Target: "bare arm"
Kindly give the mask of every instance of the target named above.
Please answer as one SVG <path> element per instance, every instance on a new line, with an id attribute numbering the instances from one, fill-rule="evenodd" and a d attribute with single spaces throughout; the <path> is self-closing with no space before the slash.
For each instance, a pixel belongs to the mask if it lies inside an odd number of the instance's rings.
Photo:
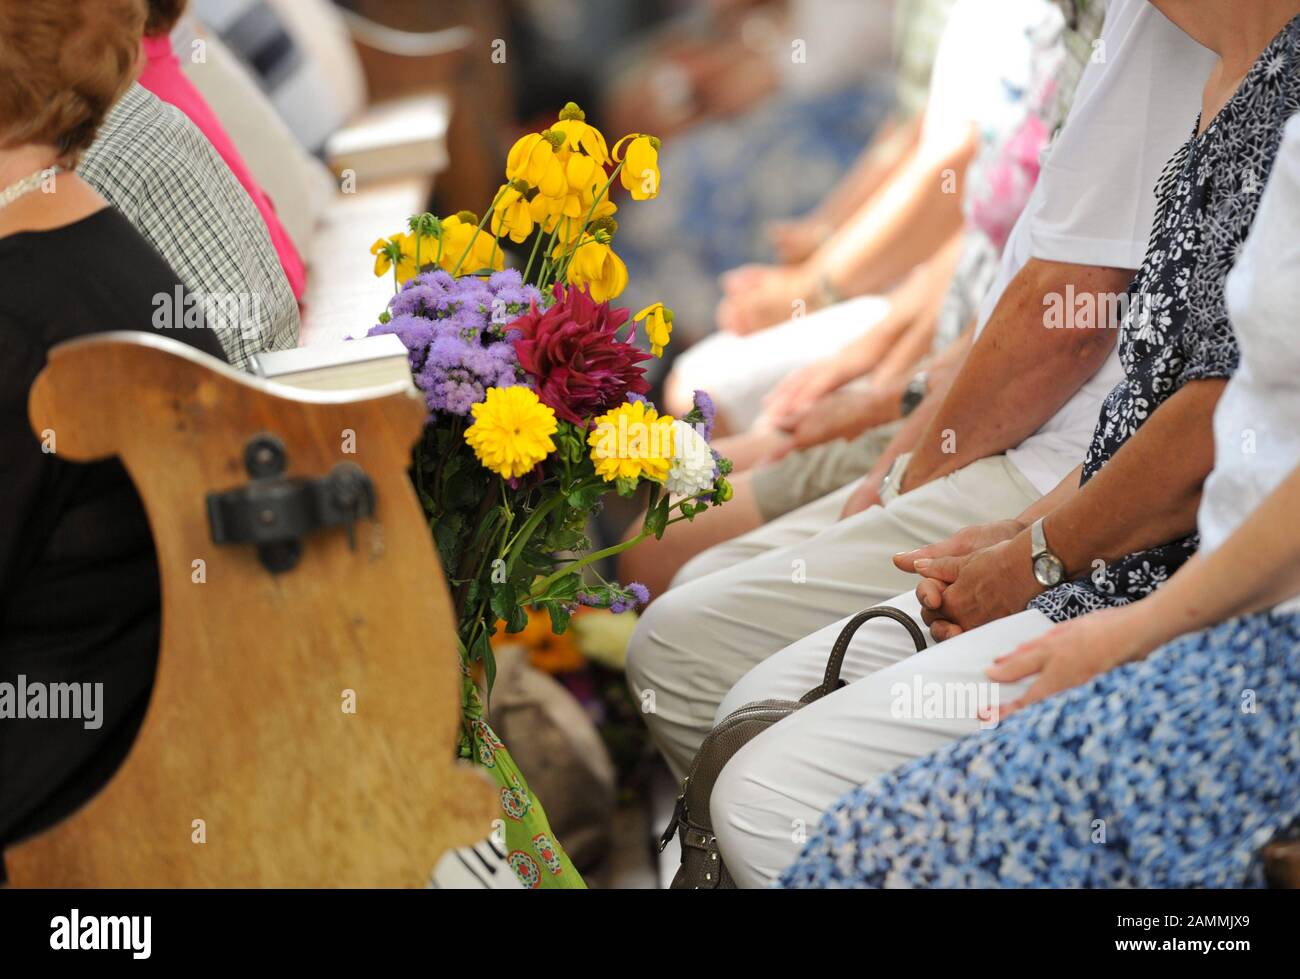
<path id="1" fill-rule="evenodd" d="M 825 226 L 828 230 L 827 236 L 846 221 L 893 177 L 897 174 L 902 164 L 916 147 L 921 129 L 920 117 L 896 124 L 890 122 L 862 153 L 851 170 L 808 217 L 808 221 Z"/>
<path id="2" fill-rule="evenodd" d="M 1087 574 L 1096 560 L 1109 561 L 1181 538 L 1194 531 L 1202 487 L 1214 464 L 1213 411 L 1227 381 L 1206 380 L 1189 383 L 1164 402 L 1089 482 L 1072 493 L 1064 482 L 1050 496 L 1066 499 L 1045 516 L 1044 531 L 1048 545 L 1063 561 L 1067 580 Z M 1032 573 L 1030 530 L 1025 527 L 1001 542 L 961 557 L 942 557 L 913 565 L 925 578 L 917 592 L 935 637 L 942 640 L 1023 608 L 1043 590 Z"/>
<path id="3" fill-rule="evenodd" d="M 1013 682 L 1037 675 L 1026 693 L 1000 709 L 1001 718 L 1045 697 L 1083 683 L 1095 675 L 1144 657 L 1177 637 L 1216 625 L 1236 616 L 1262 612 L 1300 593 L 1300 525 L 1293 517 L 1300 505 L 1300 471 L 1297 467 L 1213 553 L 1195 555 L 1162 587 L 1140 602 L 1096 612 L 1059 625 L 1045 635 L 1000 658 L 987 672 L 994 682 Z"/>
<path id="4" fill-rule="evenodd" d="M 931 363 L 929 369 L 929 390 L 925 398 L 908 418 L 872 468 L 846 503 L 841 517 L 847 517 L 880 503 L 879 494 L 881 483 L 899 455 L 913 450 L 919 439 L 939 412 L 953 381 L 973 346 L 973 330 L 968 329 L 959 339 L 944 350 Z M 896 396 L 901 400 L 902 386 L 896 386 Z"/>
<path id="5" fill-rule="evenodd" d="M 1086 574 L 1096 559 L 1110 561 L 1147 548 L 1175 540 L 1194 532 L 1202 487 L 1214 464 L 1213 412 L 1227 382 L 1219 379 L 1190 382 L 1162 404 L 1092 479 L 1044 518 L 1044 532 L 1053 551 L 1064 561 L 1067 579 Z"/>
<path id="6" fill-rule="evenodd" d="M 853 217 L 806 261 L 804 275 L 811 281 L 824 277 L 842 295 L 860 295 L 883 291 L 941 248 L 962 225 L 961 198 L 954 175 L 964 175 L 977 150 L 974 128 L 940 151 L 926 156 L 912 151 L 906 164 L 856 212 Z"/>
<path id="7" fill-rule="evenodd" d="M 1180 635 L 1205 628 L 1238 616 L 1264 611 L 1300 593 L 1300 522 L 1294 518 L 1300 510 L 1300 466 L 1263 502 L 1219 548 L 1208 555 L 1197 555 L 1179 570 L 1166 585 L 1134 607 L 1142 608 L 1150 629 L 1147 636 L 1152 648 Z"/>
<path id="8" fill-rule="evenodd" d="M 1008 287 L 941 406 L 917 442 L 901 488 L 910 490 L 956 470 L 974 461 L 1000 453 L 1020 443 L 1050 419 L 1102 365 L 1115 343 L 1114 329 L 1048 329 L 1044 322 L 1045 297 L 1067 295 L 1071 286 L 1077 298 L 1090 293 L 1105 300 L 1125 290 L 1132 278 L 1132 271 L 1030 260 Z"/>

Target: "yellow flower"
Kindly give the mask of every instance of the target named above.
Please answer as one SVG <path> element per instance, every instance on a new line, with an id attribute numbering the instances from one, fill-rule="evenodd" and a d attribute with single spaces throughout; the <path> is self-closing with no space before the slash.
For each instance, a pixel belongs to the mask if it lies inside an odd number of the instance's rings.
<path id="1" fill-rule="evenodd" d="M 418 272 L 415 259 L 415 239 L 409 234 L 399 234 L 387 239 L 378 239 L 372 246 L 370 252 L 375 258 L 374 272 L 377 277 L 382 277 L 396 266 L 396 276 L 398 283 L 404 283 L 415 277 Z"/>
<path id="2" fill-rule="evenodd" d="M 594 419 L 594 428 L 587 438 L 596 472 L 608 483 L 620 478 L 634 480 L 641 477 L 662 483 L 669 474 L 674 448 L 674 418 L 660 414 L 652 407 L 640 401 L 626 403 Z"/>
<path id="3" fill-rule="evenodd" d="M 510 150 L 507 159 L 506 176 L 508 181 L 521 180 L 538 189 L 543 196 L 554 197 L 562 195 L 567 187 L 563 165 L 556 155 L 557 145 L 563 145 L 566 138 L 563 134 L 548 132 L 543 134 L 533 133 L 520 138 Z"/>
<path id="4" fill-rule="evenodd" d="M 464 253 L 465 258 L 459 269 L 459 274 L 469 274 L 485 269 L 500 271 L 504 266 L 504 256 L 492 235 L 478 229 L 478 217 L 470 211 L 463 211 L 442 221 L 443 248 L 438 266 L 455 275 L 457 264 Z"/>
<path id="5" fill-rule="evenodd" d="M 559 226 L 557 241 L 566 246 L 571 245 L 582 233 L 584 223 L 591 214 L 590 222 L 594 225 L 600 218 L 612 216 L 617 210 L 617 206 L 605 195 L 592 207 L 592 195 L 582 195 L 571 193 L 559 198 L 546 198 L 539 194 L 531 203 L 530 207 L 534 221 L 549 235 Z"/>
<path id="6" fill-rule="evenodd" d="M 628 273 L 625 263 L 614 252 L 610 246 L 611 237 L 608 232 L 598 230 L 593 233 L 585 234 L 575 247 L 567 269 L 566 278 L 569 284 L 579 287 L 586 286 L 595 302 L 604 302 L 615 298 L 623 292 L 628 282 Z"/>
<path id="7" fill-rule="evenodd" d="M 620 181 L 634 199 L 639 201 L 656 198 L 659 192 L 661 176 L 658 164 L 658 153 L 662 142 L 656 137 L 639 134 L 633 134 L 624 137 L 615 145 L 613 155 L 615 162 L 624 162 L 620 175 Z M 620 149 L 627 143 L 625 156 L 620 157 Z"/>
<path id="8" fill-rule="evenodd" d="M 533 231 L 536 223 L 529 203 L 525 198 L 528 188 L 522 181 L 516 181 L 510 184 L 503 185 L 498 194 L 491 228 L 496 236 L 506 234 L 517 243 L 523 243 Z M 539 194 L 538 199 L 545 199 Z"/>
<path id="9" fill-rule="evenodd" d="M 647 337 L 651 345 L 651 352 L 656 357 L 661 357 L 670 340 L 674 314 L 662 303 L 654 303 L 634 315 L 633 322 L 638 323 L 645 320 Z"/>
<path id="10" fill-rule="evenodd" d="M 592 157 L 579 154 L 572 154 L 565 165 L 565 175 L 569 193 L 586 197 L 589 205 L 598 190 L 603 187 L 608 178 Z"/>
<path id="11" fill-rule="evenodd" d="M 571 151 L 581 151 L 594 160 L 595 163 L 603 167 L 609 163 L 610 158 L 606 140 L 602 133 L 585 121 L 585 112 L 573 102 L 569 102 L 560 112 L 558 121 L 550 131 L 562 133 L 566 139 L 564 146 Z"/>
<path id="12" fill-rule="evenodd" d="M 616 614 L 603 609 L 587 609 L 573 618 L 571 627 L 583 655 L 587 659 L 616 670 L 625 669 L 627 649 L 638 619 L 637 613 L 633 611 Z"/>
<path id="13" fill-rule="evenodd" d="M 505 478 L 517 478 L 526 474 L 557 448 L 551 437 L 559 428 L 552 408 L 542 404 L 532 390 L 524 386 L 513 386 L 506 388 L 488 388 L 484 401 L 470 406 L 475 422 L 466 430 L 464 437 L 483 466 Z"/>

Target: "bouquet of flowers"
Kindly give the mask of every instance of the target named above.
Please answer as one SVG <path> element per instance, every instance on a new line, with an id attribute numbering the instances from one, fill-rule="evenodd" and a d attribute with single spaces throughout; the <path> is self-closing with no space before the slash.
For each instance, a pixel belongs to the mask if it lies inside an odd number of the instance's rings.
<path id="1" fill-rule="evenodd" d="M 610 246 L 617 229 L 610 192 L 616 178 L 634 201 L 653 199 L 659 192 L 658 139 L 637 133 L 620 140 L 612 149 L 571 102 L 551 129 L 523 137 L 510 149 L 504 182 L 485 215 L 414 216 L 407 231 L 374 243 L 375 274 L 394 276 L 395 294 L 372 333 L 395 333 L 408 349 L 415 382 L 424 395 L 431 415 L 414 457 L 413 476 L 452 590 L 463 679 L 462 755 L 482 765 L 500 785 L 505 844 L 514 873 L 529 886 L 582 886 L 521 774 L 487 722 L 476 673 L 489 694 L 495 674 L 491 638 L 525 629 L 531 611 L 548 615 L 551 629 L 562 635 L 580 605 L 622 611 L 642 607 L 649 597 L 644 585 L 603 580 L 592 565 L 730 498 L 729 464 L 709 447 L 713 407 L 701 392 L 685 418 L 669 418 L 648 402 L 644 362 L 661 354 L 670 337 L 673 313 L 659 302 L 633 315 L 610 304 L 627 285 L 627 270 Z M 630 496 L 645 489 L 648 508 L 639 535 L 612 546 L 594 550 L 586 528 L 607 493 Z M 505 269 L 501 238 L 523 243 L 534 238 L 524 270 Z M 645 330 L 649 353 L 635 344 L 638 325 Z"/>

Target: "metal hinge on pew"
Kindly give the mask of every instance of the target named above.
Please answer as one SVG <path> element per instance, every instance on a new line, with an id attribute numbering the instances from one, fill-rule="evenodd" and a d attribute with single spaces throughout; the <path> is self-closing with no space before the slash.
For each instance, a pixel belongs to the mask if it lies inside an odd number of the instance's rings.
<path id="1" fill-rule="evenodd" d="M 354 463 L 339 463 L 325 476 L 309 478 L 286 478 L 287 452 L 279 437 L 265 433 L 253 437 L 245 447 L 244 462 L 251 480 L 247 485 L 206 496 L 211 539 L 217 544 L 255 544 L 260 561 L 272 573 L 283 573 L 295 567 L 301 556 L 303 538 L 324 528 L 347 527 L 349 543 L 355 550 L 355 522 L 374 514 L 375 496 L 373 483 L 363 470 Z"/>

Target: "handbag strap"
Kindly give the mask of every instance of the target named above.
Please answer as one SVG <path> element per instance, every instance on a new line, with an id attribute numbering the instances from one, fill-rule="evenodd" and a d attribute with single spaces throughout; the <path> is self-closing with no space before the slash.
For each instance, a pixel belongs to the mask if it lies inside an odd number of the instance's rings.
<path id="1" fill-rule="evenodd" d="M 852 638 L 864 623 L 874 618 L 888 618 L 897 622 L 907 630 L 915 646 L 915 651 L 919 652 L 927 648 L 927 642 L 921 629 L 909 615 L 891 606 L 878 605 L 858 613 L 845 625 L 836 640 L 832 649 L 822 684 L 810 691 L 800 700 L 800 704 L 809 704 L 834 691 L 840 685 L 840 673 L 843 661 Z"/>

